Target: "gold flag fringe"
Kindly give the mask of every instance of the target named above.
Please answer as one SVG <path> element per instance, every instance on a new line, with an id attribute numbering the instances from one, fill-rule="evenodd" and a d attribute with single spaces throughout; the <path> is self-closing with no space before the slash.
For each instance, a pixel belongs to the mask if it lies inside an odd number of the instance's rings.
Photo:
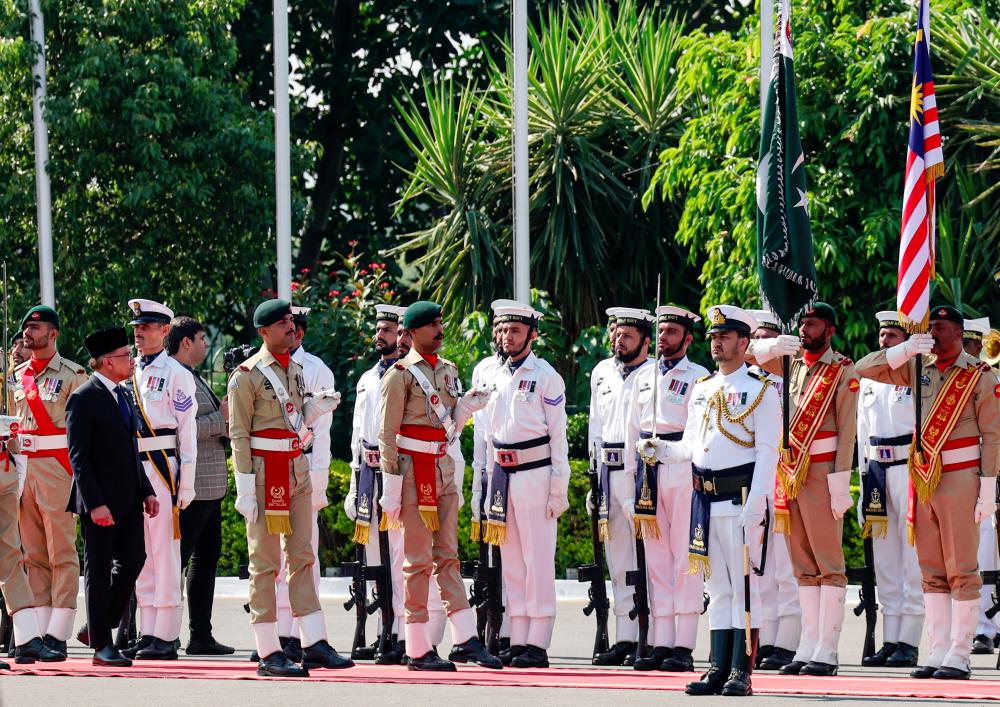
<path id="1" fill-rule="evenodd" d="M 939 455 L 932 457 L 931 462 L 925 461 L 924 451 L 916 451 L 912 442 L 908 467 L 912 482 L 917 493 L 918 500 L 922 503 L 927 503 L 931 498 L 940 481 L 942 473 L 942 465 Z M 927 475 L 918 472 L 930 469 L 930 474 L 926 481 L 922 478 Z"/>
<path id="2" fill-rule="evenodd" d="M 887 531 L 888 525 L 887 518 L 882 517 L 868 519 L 867 517 L 859 535 L 863 538 L 871 537 L 875 539 L 883 539 L 887 537 Z"/>
<path id="3" fill-rule="evenodd" d="M 369 533 L 370 525 L 368 522 L 356 521 L 354 532 L 352 538 L 352 542 L 356 544 L 367 545 L 369 540 Z"/>
<path id="4" fill-rule="evenodd" d="M 689 553 L 688 557 L 689 563 L 688 574 L 695 575 L 701 574 L 707 581 L 711 576 L 711 569 L 709 557 L 693 553 Z"/>
<path id="5" fill-rule="evenodd" d="M 173 538 L 176 540 L 181 538 L 180 519 L 179 517 L 180 511 L 179 507 L 173 505 Z"/>
<path id="6" fill-rule="evenodd" d="M 383 513 L 380 520 L 378 531 L 398 530 L 402 528 L 402 523 L 398 520 L 390 523 L 388 515 Z"/>
<path id="7" fill-rule="evenodd" d="M 790 462 L 787 463 L 783 461 L 779 463 L 779 481 L 784 492 L 789 500 L 794 500 L 802 486 L 808 473 L 810 465 L 810 458 L 808 454 L 804 453 L 800 462 L 796 467 L 792 467 Z M 793 473 L 789 473 L 782 469 L 782 467 L 793 470 Z M 782 456 L 783 458 L 786 450 L 782 450 Z"/>
<path id="8" fill-rule="evenodd" d="M 496 546 L 500 546 L 504 544 L 506 540 L 506 524 L 500 521 L 490 520 L 486 523 L 486 528 L 483 540 L 488 544 Z"/>
<path id="9" fill-rule="evenodd" d="M 470 539 L 474 542 L 479 542 L 481 534 L 481 522 L 477 520 L 473 519 L 471 522 L 470 533 Z"/>
<path id="10" fill-rule="evenodd" d="M 290 520 L 290 516 L 288 512 L 281 512 L 277 513 L 273 512 L 271 513 L 265 513 L 266 524 L 268 534 L 273 535 L 292 535 L 292 528 Z"/>
<path id="11" fill-rule="evenodd" d="M 907 541 L 910 546 L 915 546 L 916 539 L 915 528 L 913 524 L 908 522 L 907 525 Z"/>
<path id="12" fill-rule="evenodd" d="M 655 517 L 649 518 L 636 516 L 634 520 L 635 524 L 635 538 L 647 540 L 660 538 L 660 531 L 657 523 Z"/>
<path id="13" fill-rule="evenodd" d="M 436 507 L 431 507 L 427 509 L 419 508 L 419 515 L 426 528 L 432 531 L 438 531 L 440 528 L 439 516 Z"/>
<path id="14" fill-rule="evenodd" d="M 785 535 L 790 535 L 790 511 L 786 509 L 774 509 L 774 532 Z"/>
<path id="15" fill-rule="evenodd" d="M 609 537 L 608 524 L 608 519 L 600 519 L 598 522 L 598 534 L 599 540 L 603 541 L 607 541 Z"/>

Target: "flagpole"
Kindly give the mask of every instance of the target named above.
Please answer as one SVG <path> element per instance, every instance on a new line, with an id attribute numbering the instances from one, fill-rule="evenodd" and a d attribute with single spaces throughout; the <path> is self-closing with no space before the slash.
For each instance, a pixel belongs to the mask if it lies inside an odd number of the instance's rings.
<path id="1" fill-rule="evenodd" d="M 274 0 L 273 5 L 275 142 L 276 253 L 277 289 L 279 298 L 291 301 L 291 221 L 290 198 L 290 139 L 289 116 L 288 53 L 288 0 Z"/>
<path id="2" fill-rule="evenodd" d="M 761 122 L 763 121 L 765 104 L 770 78 L 771 65 L 773 54 L 774 21 L 772 0 L 759 0 L 760 4 L 760 105 Z"/>
<path id="3" fill-rule="evenodd" d="M 528 136 L 528 83 L 527 79 L 528 57 L 527 26 L 527 0 L 512 0 L 513 10 L 512 24 L 513 46 L 513 150 L 514 274 L 514 288 L 515 298 L 522 303 L 530 304 L 530 260 Z"/>
<path id="4" fill-rule="evenodd" d="M 29 0 L 30 35 L 36 51 L 33 69 L 33 99 L 32 103 L 35 161 L 36 204 L 37 218 L 39 275 L 41 304 L 51 307 L 55 305 L 54 288 L 50 181 L 46 170 L 49 159 L 47 123 L 43 111 L 47 88 L 45 58 L 44 22 L 39 0 Z"/>

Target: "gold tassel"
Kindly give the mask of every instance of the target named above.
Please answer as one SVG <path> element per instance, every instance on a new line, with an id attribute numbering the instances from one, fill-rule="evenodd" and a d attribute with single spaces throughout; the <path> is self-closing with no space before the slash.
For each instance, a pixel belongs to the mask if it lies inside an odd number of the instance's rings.
<path id="1" fill-rule="evenodd" d="M 883 539 L 887 537 L 887 530 L 888 524 L 886 518 L 877 517 L 872 519 L 866 519 L 861 531 L 861 537 L 866 538 L 871 537 L 877 539 Z"/>
<path id="2" fill-rule="evenodd" d="M 599 540 L 603 541 L 607 541 L 609 536 L 608 531 L 608 519 L 600 519 L 598 522 L 598 534 Z"/>
<path id="3" fill-rule="evenodd" d="M 180 511 L 179 507 L 173 505 L 173 538 L 176 540 L 181 538 L 180 520 L 179 517 Z"/>
<path id="4" fill-rule="evenodd" d="M 790 501 L 795 499 L 808 473 L 810 462 L 810 458 L 808 454 L 804 454 L 802 460 L 796 469 L 796 473 L 789 474 L 779 469 L 778 471 L 779 479 L 782 489 Z M 783 467 L 791 464 L 783 463 Z"/>
<path id="5" fill-rule="evenodd" d="M 916 539 L 915 528 L 913 524 L 909 523 L 907 525 L 907 541 L 910 546 L 915 546 Z"/>
<path id="6" fill-rule="evenodd" d="M 279 514 L 269 513 L 265 513 L 265 516 L 268 534 L 273 535 L 292 535 L 292 528 L 290 520 L 290 515 L 286 512 Z"/>
<path id="7" fill-rule="evenodd" d="M 635 519 L 635 537 L 638 539 L 660 539 L 660 532 L 655 517 L 651 518 L 641 517 L 636 516 Z"/>
<path id="8" fill-rule="evenodd" d="M 790 465 L 792 461 L 792 455 L 791 450 L 786 444 L 782 443 L 780 449 L 780 460 L 782 464 L 786 465 Z"/>
<path id="9" fill-rule="evenodd" d="M 491 545 L 500 546 L 504 544 L 506 540 L 506 524 L 501 522 L 491 520 L 487 522 L 484 538 L 484 542 Z"/>
<path id="10" fill-rule="evenodd" d="M 427 529 L 433 532 L 440 530 L 440 525 L 438 513 L 436 507 L 430 507 L 427 509 L 420 509 L 419 512 L 421 519 Z"/>
<path id="11" fill-rule="evenodd" d="M 693 553 L 689 553 L 688 557 L 689 563 L 688 574 L 695 575 L 701 574 L 707 581 L 711 576 L 711 568 L 709 558 L 703 555 Z"/>
<path id="12" fill-rule="evenodd" d="M 354 532 L 352 538 L 352 543 L 363 545 L 367 545 L 369 540 L 369 531 L 370 527 L 369 523 L 364 523 L 360 522 L 356 522 Z"/>
<path id="13" fill-rule="evenodd" d="M 774 515 L 774 532 L 779 534 L 790 535 L 790 511 L 786 509 L 779 510 L 775 508 Z"/>
<path id="14" fill-rule="evenodd" d="M 934 456 L 931 462 L 926 462 L 923 451 L 914 451 L 911 443 L 911 454 L 907 464 L 910 472 L 912 481 L 917 493 L 918 500 L 923 503 L 929 502 L 940 481 L 942 473 L 942 466 L 940 456 Z M 926 483 L 917 470 L 930 468 L 930 474 Z"/>
<path id="15" fill-rule="evenodd" d="M 379 531 L 397 530 L 402 528 L 402 524 L 401 521 L 397 521 L 390 523 L 388 519 L 388 514 L 383 513 L 380 520 L 379 527 Z"/>
<path id="16" fill-rule="evenodd" d="M 481 525 L 480 521 L 473 519 L 471 522 L 470 533 L 470 537 L 471 541 L 475 542 L 479 542 L 481 533 Z"/>

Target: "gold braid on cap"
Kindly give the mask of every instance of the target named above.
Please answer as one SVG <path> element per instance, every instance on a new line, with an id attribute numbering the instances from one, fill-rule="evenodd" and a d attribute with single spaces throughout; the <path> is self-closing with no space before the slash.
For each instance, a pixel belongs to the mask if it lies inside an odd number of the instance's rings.
<path id="1" fill-rule="evenodd" d="M 764 380 L 760 391 L 754 401 L 740 415 L 735 415 L 730 411 L 723 394 L 723 387 L 718 388 L 710 398 L 708 404 L 709 411 L 715 410 L 715 421 L 720 432 L 730 441 L 739 446 L 746 448 L 752 448 L 755 444 L 755 435 L 744 423 L 745 419 L 760 405 L 767 389 L 773 382 L 769 380 Z M 730 423 L 738 425 L 751 438 L 748 440 L 741 439 L 727 429 L 723 424 L 723 418 Z M 710 413 L 706 411 L 705 417 L 707 421 Z"/>

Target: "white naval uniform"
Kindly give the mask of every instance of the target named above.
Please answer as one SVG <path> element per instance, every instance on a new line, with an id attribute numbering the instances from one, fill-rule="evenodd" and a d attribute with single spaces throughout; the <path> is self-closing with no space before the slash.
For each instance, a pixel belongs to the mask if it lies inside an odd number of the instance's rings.
<path id="1" fill-rule="evenodd" d="M 915 647 L 919 646 L 923 627 L 924 605 L 921 573 L 915 549 L 907 540 L 907 514 L 909 474 L 906 462 L 909 452 L 909 444 L 905 443 L 892 448 L 892 458 L 898 463 L 886 469 L 886 508 L 888 519 L 886 538 L 873 537 L 874 567 L 879 601 L 883 618 L 883 642 L 888 643 L 904 642 Z M 859 456 L 862 469 L 866 469 L 870 455 L 879 455 L 879 450 L 870 446 L 870 438 L 891 438 L 912 435 L 915 423 L 912 390 L 908 387 L 882 383 L 861 377 L 857 413 Z M 884 446 L 883 455 L 891 451 Z"/>
<path id="2" fill-rule="evenodd" d="M 780 647 L 794 653 L 798 648 L 801 632 L 801 611 L 798 585 L 791 562 L 788 536 L 782 533 L 774 533 L 775 521 L 773 503 L 769 508 L 769 546 L 763 575 L 760 579 L 761 617 L 760 645 Z M 782 377 L 763 371 L 756 366 L 750 366 L 750 372 L 770 380 L 778 395 L 780 402 L 783 383 Z"/>
<path id="3" fill-rule="evenodd" d="M 998 542 L 996 523 L 996 515 L 986 518 L 979 524 L 980 534 L 980 541 L 977 556 L 980 571 L 995 570 L 1000 569 L 1000 548 Z M 985 611 L 994 606 L 993 594 L 996 590 L 995 585 L 984 583 L 981 590 L 980 611 L 979 619 L 977 623 L 976 635 L 983 635 L 992 640 L 998 632 L 997 622 L 1000 618 L 1000 613 L 992 619 L 987 618 Z M 993 370 L 1000 385 L 1000 372 Z"/>
<path id="4" fill-rule="evenodd" d="M 689 542 L 692 486 L 690 461 L 677 464 L 660 464 L 657 477 L 657 499 L 656 520 L 660 536 L 645 539 L 646 559 L 651 612 L 653 620 L 652 646 L 695 648 L 698 619 L 703 608 L 703 581 L 700 575 L 689 574 L 687 551 Z M 688 408 L 697 380 L 708 375 L 708 370 L 683 356 L 668 372 L 658 375 L 657 413 L 655 417 L 657 434 L 683 433 L 688 415 Z M 631 410 L 634 421 L 628 427 L 630 435 L 625 447 L 630 456 L 635 452 L 637 438 L 630 437 L 637 432 L 651 432 L 654 423 L 653 406 L 653 380 L 657 369 L 650 365 L 639 372 L 636 392 Z"/>
<path id="5" fill-rule="evenodd" d="M 613 612 L 616 618 L 616 642 L 636 642 L 638 638 L 638 623 L 627 616 L 634 606 L 634 589 L 626 584 L 626 573 L 636 569 L 636 559 L 633 517 L 634 513 L 636 458 L 635 449 L 622 448 L 623 469 L 609 472 L 608 517 L 608 539 L 606 543 L 605 556 L 611 578 L 614 600 Z M 591 421 L 600 423 L 592 428 L 599 453 L 602 446 L 611 443 L 625 444 L 626 440 L 639 438 L 638 420 L 629 415 L 633 397 L 638 388 L 639 373 L 646 368 L 652 368 L 654 362 L 647 360 L 623 376 L 624 368 L 616 362 L 614 369 L 602 375 L 592 394 L 591 405 Z"/>
<path id="6" fill-rule="evenodd" d="M 695 468 L 717 471 L 752 463 L 754 467 L 749 493 L 751 497 L 772 499 L 777 465 L 781 422 L 780 402 L 777 392 L 770 385 L 757 408 L 742 422 L 754 436 L 754 446 L 747 448 L 732 442 L 721 433 L 708 406 L 711 396 L 721 388 L 731 414 L 738 415 L 744 412 L 760 393 L 763 382 L 742 367 L 727 376 L 719 372 L 695 385 L 683 438 L 680 442 L 666 442 L 671 461 L 690 460 Z M 710 599 L 708 611 L 710 630 L 741 629 L 745 627 L 745 616 L 743 551 L 744 533 L 738 522 L 742 507 L 738 500 L 712 503 L 707 541 L 711 573 L 705 580 Z M 751 573 L 750 583 L 751 628 L 759 628 L 761 620 L 760 578 Z M 759 565 L 763 529 L 759 525 L 747 529 L 752 561 Z M 747 439 L 746 432 L 738 425 L 725 422 L 725 429 L 741 439 Z"/>
<path id="7" fill-rule="evenodd" d="M 154 519 L 143 514 L 146 560 L 135 586 L 141 634 L 170 642 L 178 639 L 182 620 L 180 539 L 174 539 L 174 514 L 170 490 L 150 461 L 142 462 L 162 511 Z M 134 376 L 139 388 L 133 391 L 149 426 L 154 430 L 176 429 L 176 457 L 166 457 L 179 487 L 181 478 L 194 480 L 197 450 L 196 399 L 196 384 L 192 373 L 164 350 L 140 370 L 138 362 Z M 155 441 L 139 439 L 140 452 L 147 445 L 157 445 Z"/>
<path id="8" fill-rule="evenodd" d="M 313 434 L 310 453 L 305 456 L 309 463 L 312 494 L 312 546 L 315 559 L 312 568 L 315 587 L 319 591 L 320 569 L 318 554 L 318 510 L 328 505 L 327 494 L 331 458 L 330 443 L 330 430 L 333 412 L 320 415 L 309 428 Z M 291 354 L 291 358 L 302 366 L 305 390 L 307 394 L 322 390 L 331 390 L 335 388 L 335 377 L 330 368 L 318 357 L 306 351 L 301 345 Z M 299 636 L 298 622 L 292 615 L 288 591 L 284 551 L 280 555 L 280 567 L 276 580 L 276 601 L 279 636 Z"/>
<path id="9" fill-rule="evenodd" d="M 508 473 L 508 494 L 506 510 L 506 540 L 501 546 L 503 584 L 506 589 L 505 613 L 510 616 L 511 645 L 530 645 L 547 650 L 550 646 L 556 611 L 555 558 L 557 519 L 548 517 L 547 509 L 551 483 L 560 484 L 565 495 L 570 473 L 566 432 L 565 386 L 561 377 L 549 363 L 529 353 L 515 370 L 504 364 L 492 372 L 494 390 L 485 411 L 487 447 L 492 449 L 499 445 L 512 445 L 547 436 L 549 465 Z"/>

